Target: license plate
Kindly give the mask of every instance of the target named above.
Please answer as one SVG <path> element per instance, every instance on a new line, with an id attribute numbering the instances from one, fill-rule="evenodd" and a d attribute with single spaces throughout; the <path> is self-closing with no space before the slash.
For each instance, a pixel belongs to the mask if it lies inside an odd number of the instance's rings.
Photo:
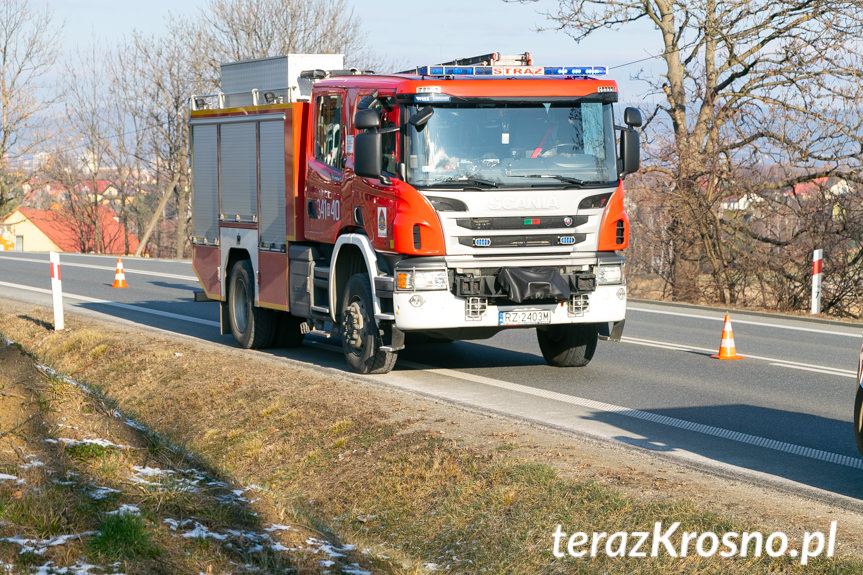
<path id="1" fill-rule="evenodd" d="M 523 310 L 521 311 L 505 311 L 499 312 L 499 325 L 506 325 L 510 326 L 519 325 L 527 325 L 550 324 L 551 318 L 551 310 Z"/>

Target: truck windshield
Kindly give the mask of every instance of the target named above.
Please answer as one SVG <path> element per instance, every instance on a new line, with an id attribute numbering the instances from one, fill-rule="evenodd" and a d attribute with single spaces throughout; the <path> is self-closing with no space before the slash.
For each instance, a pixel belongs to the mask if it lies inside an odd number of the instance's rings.
<path id="1" fill-rule="evenodd" d="M 422 126 L 408 126 L 406 143 L 407 179 L 415 187 L 456 187 L 485 188 L 610 185 L 618 179 L 612 108 L 611 104 L 583 99 L 569 102 L 498 102 L 434 104 L 434 115 Z M 409 107 L 406 114 L 413 114 L 419 108 Z"/>

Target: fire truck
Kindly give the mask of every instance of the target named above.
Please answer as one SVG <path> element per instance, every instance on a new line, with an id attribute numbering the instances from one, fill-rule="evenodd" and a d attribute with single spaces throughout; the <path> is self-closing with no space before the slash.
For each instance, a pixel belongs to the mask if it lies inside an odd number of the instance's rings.
<path id="1" fill-rule="evenodd" d="M 606 78 L 607 68 L 595 66 L 536 66 L 528 53 L 512 56 L 490 54 L 385 75 L 345 68 L 342 55 L 306 54 L 228 63 L 221 67 L 221 93 L 191 97 L 190 123 L 193 182 L 193 266 L 203 288 L 198 299 L 219 301 L 222 333 L 231 333 L 240 347 L 298 346 L 308 333 L 339 337 L 348 366 L 358 373 L 388 373 L 406 343 L 486 338 L 506 329 L 534 329 L 542 355 L 551 366 L 582 367 L 592 359 L 599 339 L 620 340 L 627 306 L 623 250 L 629 243 L 629 222 L 624 207 L 623 178 L 639 168 L 639 110 L 625 108 L 622 127 L 615 124 L 613 105 L 618 99 L 618 84 Z"/>

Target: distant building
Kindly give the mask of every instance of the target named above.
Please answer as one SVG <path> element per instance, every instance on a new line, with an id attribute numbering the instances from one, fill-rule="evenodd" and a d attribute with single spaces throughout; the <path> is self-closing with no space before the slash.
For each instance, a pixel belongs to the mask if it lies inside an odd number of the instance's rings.
<path id="1" fill-rule="evenodd" d="M 58 209 L 41 210 L 21 207 L 6 217 L 0 225 L 0 237 L 6 238 L 3 249 L 9 249 L 9 241 L 14 251 L 33 252 L 91 252 L 95 251 L 95 230 L 86 224 L 77 224 Z M 124 255 L 124 229 L 117 220 L 112 211 L 106 208 L 99 208 L 99 230 L 104 249 L 99 249 L 100 253 Z M 134 252 L 138 245 L 138 239 L 129 233 L 129 251 Z"/>
<path id="2" fill-rule="evenodd" d="M 748 193 L 738 198 L 738 197 L 731 196 L 726 198 L 721 202 L 720 207 L 722 210 L 735 211 L 747 211 L 755 204 L 762 202 L 764 199 L 753 193 Z"/>
<path id="3" fill-rule="evenodd" d="M 846 180 L 836 177 L 824 177 L 796 184 L 784 192 L 785 195 L 805 199 L 814 195 L 821 193 L 826 197 L 830 197 L 834 198 L 848 194 L 853 190 L 850 185 Z"/>

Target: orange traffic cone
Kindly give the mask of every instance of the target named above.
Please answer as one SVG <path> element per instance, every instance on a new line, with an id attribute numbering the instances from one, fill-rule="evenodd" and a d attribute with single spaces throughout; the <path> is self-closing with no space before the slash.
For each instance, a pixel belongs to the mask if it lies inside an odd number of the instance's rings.
<path id="1" fill-rule="evenodd" d="M 739 359 L 743 359 L 743 356 L 738 355 L 736 351 L 730 319 L 728 314 L 725 314 L 724 324 L 719 352 L 717 355 L 713 355 L 710 357 L 722 360 Z"/>
<path id="2" fill-rule="evenodd" d="M 129 287 L 125 280 L 125 277 L 123 265 L 121 258 L 118 258 L 116 266 L 115 278 L 113 283 L 111 287 L 116 288 L 125 288 Z"/>

